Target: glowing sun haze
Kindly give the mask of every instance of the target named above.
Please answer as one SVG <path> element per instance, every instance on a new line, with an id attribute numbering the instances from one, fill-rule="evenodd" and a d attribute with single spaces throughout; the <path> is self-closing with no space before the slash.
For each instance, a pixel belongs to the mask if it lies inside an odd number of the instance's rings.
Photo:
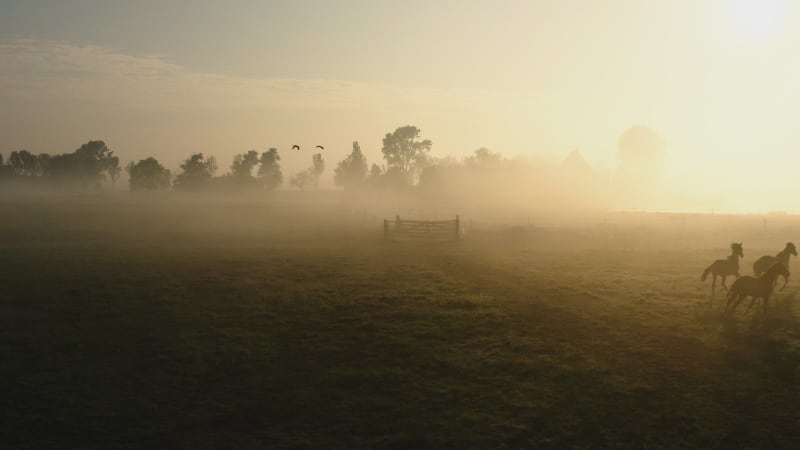
<path id="1" fill-rule="evenodd" d="M 464 156 L 481 145 L 506 155 L 542 155 L 556 161 L 576 147 L 595 168 L 613 169 L 618 136 L 632 125 L 646 124 L 666 139 L 666 177 L 676 197 L 701 199 L 685 207 L 738 211 L 798 210 L 800 98 L 800 26 L 797 3 L 788 0 L 674 1 L 381 1 L 169 1 L 29 0 L 0 4 L 0 154 L 23 148 L 36 152 L 68 152 L 91 138 L 102 138 L 126 161 L 154 155 L 172 169 L 191 152 L 215 154 L 224 168 L 234 153 L 278 146 L 287 172 L 307 166 L 311 157 L 289 152 L 291 144 L 327 146 L 330 166 L 346 155 L 353 140 L 359 140 L 370 162 L 379 161 L 381 136 L 401 125 L 414 124 L 434 143 L 433 155 Z"/>
<path id="2" fill-rule="evenodd" d="M 781 31 L 781 28 L 786 25 L 783 23 L 784 15 L 787 11 L 788 1 L 774 0 L 733 0 L 728 7 L 733 22 L 732 24 L 737 33 L 741 34 L 744 41 L 750 39 L 755 40 L 767 38 Z"/>

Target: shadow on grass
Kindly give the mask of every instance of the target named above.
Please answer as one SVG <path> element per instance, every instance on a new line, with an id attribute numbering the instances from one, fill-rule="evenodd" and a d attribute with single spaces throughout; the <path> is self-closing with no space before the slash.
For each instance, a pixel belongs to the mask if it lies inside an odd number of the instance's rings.
<path id="1" fill-rule="evenodd" d="M 800 325 L 794 306 L 795 293 L 779 296 L 770 302 L 771 306 L 765 314 L 756 304 L 748 315 L 744 310 L 724 318 L 722 333 L 726 360 L 735 367 L 747 367 L 766 377 L 773 378 L 787 384 L 795 384 L 800 382 Z"/>

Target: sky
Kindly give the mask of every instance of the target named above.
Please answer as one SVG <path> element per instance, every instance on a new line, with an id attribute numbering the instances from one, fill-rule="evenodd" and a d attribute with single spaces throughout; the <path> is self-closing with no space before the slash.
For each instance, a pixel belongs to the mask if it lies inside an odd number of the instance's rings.
<path id="1" fill-rule="evenodd" d="M 193 151 L 213 154 L 225 168 L 235 153 L 277 146 L 288 174 L 310 165 L 310 152 L 290 152 L 291 145 L 326 146 L 329 167 L 347 154 L 357 139 L 371 162 L 380 162 L 381 137 L 401 125 L 417 125 L 433 143 L 433 155 L 463 156 L 482 146 L 507 155 L 539 156 L 558 161 L 576 148 L 595 167 L 613 170 L 619 134 L 634 125 L 648 125 L 666 139 L 666 177 L 676 191 L 709 199 L 708 206 L 723 210 L 800 210 L 793 202 L 800 192 L 795 173 L 800 166 L 798 135 L 800 119 L 800 5 L 788 0 L 654 0 L 402 1 L 136 0 L 0 0 L 0 154 L 23 148 L 37 152 L 68 152 L 90 139 L 103 139 L 125 161 L 155 156 L 172 169 Z"/>

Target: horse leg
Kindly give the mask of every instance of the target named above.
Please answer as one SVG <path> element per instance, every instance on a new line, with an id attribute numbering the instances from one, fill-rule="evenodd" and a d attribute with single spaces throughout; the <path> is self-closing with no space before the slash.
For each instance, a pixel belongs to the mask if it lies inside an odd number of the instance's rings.
<path id="1" fill-rule="evenodd" d="M 780 290 L 782 291 L 786 286 L 788 283 L 788 277 L 784 276 L 783 279 L 784 277 L 784 283 Z"/>
<path id="2" fill-rule="evenodd" d="M 741 302 L 745 299 L 746 295 L 744 294 L 739 294 L 738 298 L 734 304 L 733 305 L 731 311 L 731 316 L 735 311 L 735 310 Z"/>
<path id="3" fill-rule="evenodd" d="M 721 275 L 721 280 L 722 288 L 727 291 L 728 289 L 727 284 L 726 286 L 725 281 L 727 277 L 727 275 Z"/>
<path id="4" fill-rule="evenodd" d="M 738 294 L 732 292 L 728 294 L 726 305 L 724 312 L 725 315 L 729 314 L 732 306 L 736 297 Z"/>
<path id="5" fill-rule="evenodd" d="M 747 310 L 747 313 L 749 313 L 756 302 L 757 301 L 757 297 L 753 296 L 755 297 L 752 298 Z"/>
<path id="6" fill-rule="evenodd" d="M 763 309 L 764 307 L 764 313 L 766 316 L 767 310 L 767 305 L 770 295 L 768 294 L 764 296 L 763 300 L 764 304 Z"/>
<path id="7" fill-rule="evenodd" d="M 729 293 L 728 301 L 726 307 L 725 313 L 726 315 L 730 315 L 733 313 L 735 306 L 738 293 L 731 293 L 730 295 Z"/>
<path id="8" fill-rule="evenodd" d="M 711 284 L 712 292 L 712 297 L 716 296 L 715 295 L 715 287 L 717 276 L 715 273 L 712 273 L 712 286 Z"/>

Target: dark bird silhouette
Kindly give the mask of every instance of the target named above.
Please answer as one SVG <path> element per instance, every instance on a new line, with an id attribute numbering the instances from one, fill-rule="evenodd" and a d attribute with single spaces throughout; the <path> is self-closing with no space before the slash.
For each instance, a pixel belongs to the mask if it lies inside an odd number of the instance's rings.
<path id="1" fill-rule="evenodd" d="M 315 147 L 321 149 L 319 150 L 324 150 L 324 147 L 320 145 L 318 145 Z"/>
<path id="2" fill-rule="evenodd" d="M 295 145 L 292 146 L 292 149 L 300 150 L 300 146 L 295 144 Z"/>

